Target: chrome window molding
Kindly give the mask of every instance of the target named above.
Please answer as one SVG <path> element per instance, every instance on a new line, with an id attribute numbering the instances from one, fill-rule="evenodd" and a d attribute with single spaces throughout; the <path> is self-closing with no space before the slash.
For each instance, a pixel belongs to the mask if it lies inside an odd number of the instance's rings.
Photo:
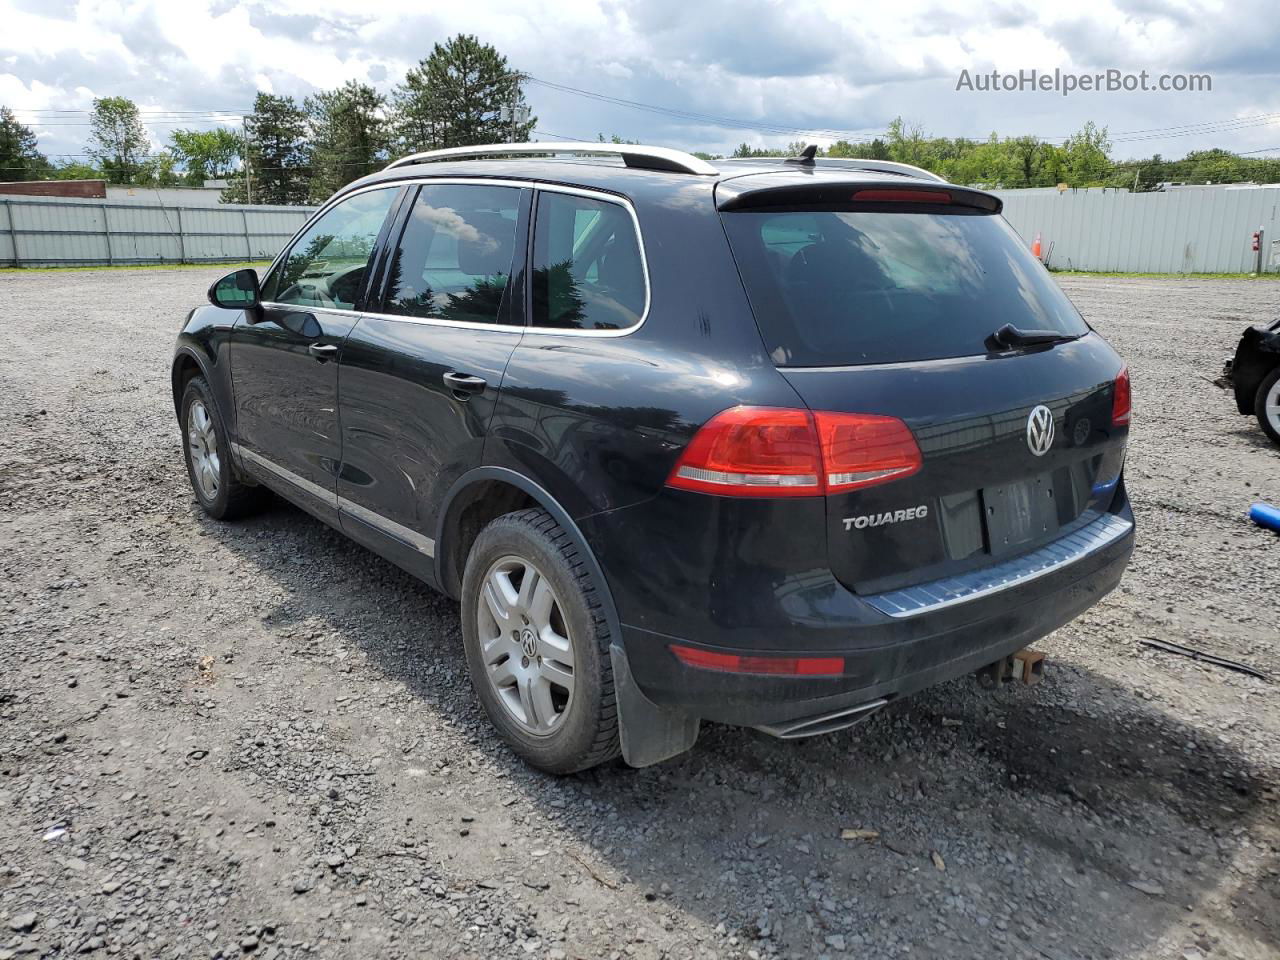
<path id="1" fill-rule="evenodd" d="M 544 336 L 622 337 L 632 334 L 644 324 L 651 310 L 652 290 L 644 238 L 634 206 L 628 198 L 605 190 L 577 187 L 541 181 L 480 177 L 434 176 L 423 174 L 385 183 L 369 185 L 331 199 L 304 224 L 282 249 L 263 275 L 263 286 L 301 234 L 336 204 L 358 194 L 379 189 L 399 189 L 406 185 L 472 185 L 503 186 L 580 196 L 622 206 L 630 215 L 640 256 L 645 286 L 645 305 L 639 320 L 631 326 L 614 330 L 589 330 L 506 324 L 493 324 L 425 317 L 412 317 L 401 315 L 323 307 L 309 308 L 336 314 L 390 321 L 466 329 L 515 331 Z M 263 306 L 286 309 L 307 307 L 302 304 L 287 304 L 264 300 Z M 531 219 L 530 230 L 535 226 Z"/>

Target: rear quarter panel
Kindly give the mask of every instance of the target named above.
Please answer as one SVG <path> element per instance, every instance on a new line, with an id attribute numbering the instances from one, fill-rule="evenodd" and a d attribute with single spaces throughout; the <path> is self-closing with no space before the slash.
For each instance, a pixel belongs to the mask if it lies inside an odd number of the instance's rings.
<path id="1" fill-rule="evenodd" d="M 673 190 L 670 176 L 639 181 L 633 200 L 641 229 L 650 278 L 650 307 L 643 325 L 627 335 L 576 335 L 529 329 L 510 359 L 486 443 L 485 462 L 515 470 L 547 489 L 575 518 L 640 502 L 659 493 L 676 458 L 698 427 L 717 412 L 738 404 L 795 406 L 799 399 L 766 356 L 712 200 L 710 183 L 693 182 Z"/>

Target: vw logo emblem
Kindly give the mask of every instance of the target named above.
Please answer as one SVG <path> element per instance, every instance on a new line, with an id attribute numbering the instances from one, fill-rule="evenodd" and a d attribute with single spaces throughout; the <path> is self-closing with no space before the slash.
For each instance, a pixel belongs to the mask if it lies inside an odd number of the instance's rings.
<path id="1" fill-rule="evenodd" d="M 1044 456 L 1051 449 L 1055 436 L 1055 426 L 1052 412 L 1047 406 L 1038 405 L 1031 412 L 1027 421 L 1026 434 L 1026 440 L 1031 453 L 1037 457 Z"/>
<path id="2" fill-rule="evenodd" d="M 531 629 L 525 628 L 522 632 L 520 638 L 523 654 L 531 659 L 537 655 L 537 637 Z"/>

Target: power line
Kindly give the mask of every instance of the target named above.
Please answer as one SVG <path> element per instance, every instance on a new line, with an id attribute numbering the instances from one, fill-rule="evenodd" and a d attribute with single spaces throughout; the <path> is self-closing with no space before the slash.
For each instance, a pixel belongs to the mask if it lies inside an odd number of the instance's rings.
<path id="1" fill-rule="evenodd" d="M 527 81 L 547 88 L 598 101 L 678 118 L 754 131 L 793 135 L 818 133 L 827 135 L 842 136 L 876 132 L 879 128 L 864 128 L 860 130 L 827 130 L 810 127 L 795 127 L 759 121 L 753 121 L 717 116 L 640 102 L 598 93 L 547 81 L 526 75 Z"/>
<path id="2" fill-rule="evenodd" d="M 728 118 L 626 99 L 527 76 L 529 82 L 561 92 L 601 102 L 672 117 L 760 132 L 793 135 L 815 134 L 841 138 L 870 133 L 882 136 L 886 131 L 882 128 L 863 128 L 859 130 L 843 130 L 793 127 L 765 121 Z M 1116 132 L 1108 135 L 1113 142 L 1134 142 L 1227 132 L 1267 125 L 1280 121 L 1280 112 L 1227 119 L 1204 121 L 1161 128 L 1147 128 Z M 1038 139 L 1048 142 L 1069 139 L 1065 136 L 1031 135 Z M 979 140 L 985 139 L 985 135 L 948 138 Z"/>

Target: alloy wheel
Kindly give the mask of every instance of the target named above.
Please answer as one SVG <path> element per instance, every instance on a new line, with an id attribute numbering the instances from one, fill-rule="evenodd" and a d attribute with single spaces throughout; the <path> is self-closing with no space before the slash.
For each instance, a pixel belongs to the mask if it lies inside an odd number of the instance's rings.
<path id="1" fill-rule="evenodd" d="M 575 683 L 574 647 L 560 601 L 551 583 L 531 561 L 515 556 L 506 556 L 493 563 L 484 577 L 477 602 L 478 635 L 486 678 L 507 712 L 525 732 L 538 736 L 550 735 L 560 728 L 572 702 Z"/>
<path id="2" fill-rule="evenodd" d="M 195 398 L 189 406 L 187 430 L 189 454 L 193 474 L 200 492 L 207 501 L 214 501 L 218 494 L 220 479 L 220 464 L 215 427 L 209 411 L 201 400 Z"/>

